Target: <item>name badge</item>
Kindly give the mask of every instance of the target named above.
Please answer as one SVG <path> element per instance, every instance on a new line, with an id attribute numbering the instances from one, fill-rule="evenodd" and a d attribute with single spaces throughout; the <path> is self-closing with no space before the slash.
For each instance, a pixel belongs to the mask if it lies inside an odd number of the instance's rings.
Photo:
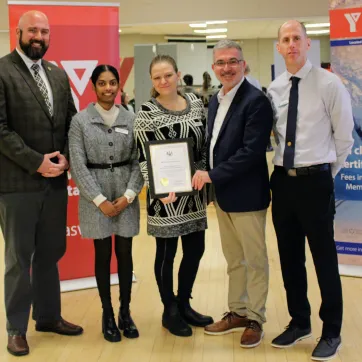
<path id="1" fill-rule="evenodd" d="M 120 133 L 127 135 L 128 135 L 129 131 L 126 129 L 118 127 L 115 127 L 115 132 Z"/>
<path id="2" fill-rule="evenodd" d="M 283 107 L 287 105 L 288 105 L 289 101 L 290 100 L 284 100 L 286 101 L 282 101 L 279 105 L 279 107 Z"/>
<path id="3" fill-rule="evenodd" d="M 203 123 L 200 121 L 198 121 L 194 123 L 196 124 L 194 125 L 199 126 L 203 126 Z"/>

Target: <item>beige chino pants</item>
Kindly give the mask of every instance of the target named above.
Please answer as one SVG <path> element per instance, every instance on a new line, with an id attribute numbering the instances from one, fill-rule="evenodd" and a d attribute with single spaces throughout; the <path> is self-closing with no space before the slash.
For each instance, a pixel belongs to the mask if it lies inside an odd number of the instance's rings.
<path id="1" fill-rule="evenodd" d="M 228 305 L 230 310 L 240 315 L 246 315 L 250 320 L 254 320 L 261 324 L 266 323 L 265 312 L 265 307 L 268 291 L 269 273 L 269 269 L 265 237 L 266 215 L 267 210 L 252 212 L 228 213 L 222 211 L 216 201 L 215 204 L 221 237 L 222 249 L 227 262 L 227 270 L 229 277 L 229 282 Z"/>

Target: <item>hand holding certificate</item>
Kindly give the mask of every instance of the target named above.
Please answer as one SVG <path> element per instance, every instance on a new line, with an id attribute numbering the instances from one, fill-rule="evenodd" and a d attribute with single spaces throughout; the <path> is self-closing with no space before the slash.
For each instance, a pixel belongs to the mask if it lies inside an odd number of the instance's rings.
<path id="1" fill-rule="evenodd" d="M 192 177 L 194 173 L 194 167 L 191 140 L 191 138 L 179 139 L 156 141 L 152 141 L 145 144 L 146 148 L 148 171 L 149 175 L 149 182 L 151 198 L 162 198 L 168 196 L 170 192 L 176 193 L 176 196 L 184 196 L 196 193 L 192 186 Z"/>

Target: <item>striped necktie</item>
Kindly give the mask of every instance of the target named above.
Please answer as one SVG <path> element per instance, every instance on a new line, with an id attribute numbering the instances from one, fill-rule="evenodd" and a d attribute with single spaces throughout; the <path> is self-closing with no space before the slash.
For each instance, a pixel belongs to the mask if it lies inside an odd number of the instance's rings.
<path id="1" fill-rule="evenodd" d="M 40 66 L 37 64 L 33 64 L 31 67 L 31 68 L 34 72 L 34 78 L 41 93 L 44 99 L 48 109 L 51 116 L 53 116 L 53 111 L 51 103 L 50 103 L 48 91 L 45 83 L 39 73 L 40 69 Z"/>

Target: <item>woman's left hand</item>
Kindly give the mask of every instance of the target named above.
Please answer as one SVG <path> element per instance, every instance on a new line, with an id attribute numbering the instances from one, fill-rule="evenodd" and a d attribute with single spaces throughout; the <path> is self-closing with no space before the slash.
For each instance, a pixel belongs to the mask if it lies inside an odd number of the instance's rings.
<path id="1" fill-rule="evenodd" d="M 116 209 L 118 213 L 122 212 L 129 204 L 126 197 L 125 196 L 121 196 L 112 202 L 112 203 Z"/>
<path id="2" fill-rule="evenodd" d="M 177 199 L 176 194 L 175 196 L 175 192 L 170 192 L 168 197 L 162 198 L 160 200 L 164 205 L 175 202 Z"/>

